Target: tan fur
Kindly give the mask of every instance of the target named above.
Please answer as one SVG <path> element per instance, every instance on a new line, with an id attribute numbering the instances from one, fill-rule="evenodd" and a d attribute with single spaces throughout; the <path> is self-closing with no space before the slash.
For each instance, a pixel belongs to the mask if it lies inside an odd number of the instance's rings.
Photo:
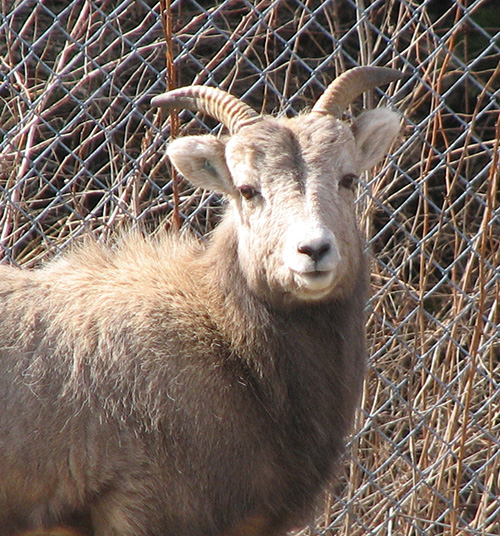
<path id="1" fill-rule="evenodd" d="M 135 232 L 110 246 L 89 242 L 33 272 L 0 266 L 0 536 L 10 536 L 29 529 L 40 535 L 54 526 L 78 526 L 98 536 L 263 536 L 281 534 L 305 520 L 338 461 L 361 391 L 365 359 L 363 310 L 367 292 L 366 266 L 354 217 L 353 192 L 344 184 L 346 175 L 357 174 L 382 156 L 391 140 L 380 125 L 383 112 L 378 114 L 376 132 L 368 115 L 354 129 L 333 118 L 314 113 L 290 120 L 268 119 L 243 128 L 227 141 L 211 137 L 178 139 L 168 150 L 175 164 L 194 183 L 224 193 L 228 200 L 226 216 L 205 245 L 191 236 L 162 235 L 154 240 Z M 385 112 L 389 131 L 397 132 L 395 114 Z M 248 187 L 259 193 L 250 197 Z"/>

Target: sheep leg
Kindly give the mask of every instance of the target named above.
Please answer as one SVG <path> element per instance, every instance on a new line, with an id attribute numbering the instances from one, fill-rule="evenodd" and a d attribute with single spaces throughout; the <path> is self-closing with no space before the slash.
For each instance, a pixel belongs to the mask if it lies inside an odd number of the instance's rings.
<path id="1" fill-rule="evenodd" d="M 151 505 L 153 501 L 149 501 L 137 491 L 138 485 L 136 482 L 135 486 L 129 485 L 125 485 L 118 490 L 114 489 L 109 491 L 95 502 L 91 508 L 91 517 L 94 530 L 94 536 L 145 536 L 148 532 L 147 527 L 154 526 L 154 514 L 146 505 Z"/>

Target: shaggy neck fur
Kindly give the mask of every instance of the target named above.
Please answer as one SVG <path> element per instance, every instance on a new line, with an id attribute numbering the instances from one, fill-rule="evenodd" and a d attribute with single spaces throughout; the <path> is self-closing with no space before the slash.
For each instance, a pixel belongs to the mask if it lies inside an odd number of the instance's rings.
<path id="1" fill-rule="evenodd" d="M 356 290 L 347 297 L 310 303 L 297 302 L 280 307 L 249 290 L 239 267 L 236 236 L 234 225 L 226 227 L 223 222 L 215 232 L 202 263 L 211 281 L 219 281 L 221 286 L 213 287 L 215 308 L 211 313 L 218 324 L 218 329 L 227 337 L 236 366 L 246 363 L 246 369 L 240 372 L 246 379 L 279 431 L 289 467 L 290 486 L 286 486 L 295 497 L 288 497 L 286 502 L 300 509 L 306 505 L 305 497 L 313 497 L 332 474 L 332 462 L 343 449 L 342 439 L 351 427 L 356 406 L 359 401 L 365 362 L 364 333 L 364 310 L 367 289 L 365 260 L 358 268 L 353 283 Z"/>

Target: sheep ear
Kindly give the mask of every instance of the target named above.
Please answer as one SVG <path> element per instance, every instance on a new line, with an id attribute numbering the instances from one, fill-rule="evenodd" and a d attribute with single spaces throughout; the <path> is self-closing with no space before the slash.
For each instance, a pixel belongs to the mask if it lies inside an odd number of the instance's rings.
<path id="1" fill-rule="evenodd" d="M 167 153 L 176 169 L 194 185 L 219 193 L 230 194 L 235 190 L 225 159 L 225 143 L 211 134 L 202 136 L 192 136 L 177 139 L 170 143 L 167 149 Z"/>
<path id="2" fill-rule="evenodd" d="M 385 108 L 380 108 L 365 112 L 358 117 L 354 122 L 352 129 L 355 137 L 359 158 L 360 171 L 364 171 L 372 167 L 380 161 L 387 152 L 399 133 L 401 128 L 400 124 L 401 118 L 399 114 Z"/>

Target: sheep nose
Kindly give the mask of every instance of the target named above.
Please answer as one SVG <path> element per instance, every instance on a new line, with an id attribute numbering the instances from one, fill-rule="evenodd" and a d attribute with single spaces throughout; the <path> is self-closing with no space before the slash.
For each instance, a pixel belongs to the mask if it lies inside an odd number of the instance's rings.
<path id="1" fill-rule="evenodd" d="M 329 252 L 331 248 L 331 243 L 324 241 L 310 241 L 308 242 L 300 243 L 297 248 L 299 253 L 304 254 L 310 257 L 313 261 L 318 262 Z"/>

